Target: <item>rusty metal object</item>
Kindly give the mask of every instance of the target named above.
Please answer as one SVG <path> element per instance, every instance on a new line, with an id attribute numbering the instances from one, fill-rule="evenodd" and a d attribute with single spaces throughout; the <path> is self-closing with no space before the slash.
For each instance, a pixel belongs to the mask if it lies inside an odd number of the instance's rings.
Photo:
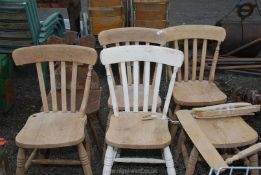
<path id="1" fill-rule="evenodd" d="M 235 7 L 238 18 L 228 18 L 227 16 L 216 23 L 217 26 L 220 26 L 226 29 L 226 33 L 227 33 L 225 41 L 222 43 L 220 53 L 222 55 L 231 55 L 241 57 L 255 57 L 259 52 L 261 48 L 261 40 L 259 40 L 253 43 L 250 43 L 261 37 L 261 17 L 259 18 L 254 19 L 254 20 L 249 18 L 255 10 L 258 10 L 257 4 L 253 4 L 248 2 L 242 4 Z M 237 49 L 239 48 L 243 46 L 243 45 L 247 45 L 247 47 L 241 49 Z M 235 52 L 230 52 L 233 51 Z"/>

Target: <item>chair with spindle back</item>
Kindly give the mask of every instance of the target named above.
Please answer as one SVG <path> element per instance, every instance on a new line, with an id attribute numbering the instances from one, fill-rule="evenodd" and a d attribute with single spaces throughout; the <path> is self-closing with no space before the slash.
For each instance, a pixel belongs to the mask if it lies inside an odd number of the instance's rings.
<path id="1" fill-rule="evenodd" d="M 106 139 L 107 148 L 105 156 L 103 174 L 106 175 L 111 173 L 113 162 L 138 163 L 166 163 L 168 174 L 176 175 L 173 161 L 169 146 L 171 142 L 171 136 L 168 127 L 168 119 L 167 114 L 171 97 L 175 82 L 177 69 L 182 66 L 183 58 L 183 53 L 177 50 L 158 46 L 141 45 L 133 45 L 131 46 L 121 46 L 109 48 L 102 50 L 100 57 L 103 65 L 105 65 L 108 83 L 113 106 L 113 114 L 111 117 L 109 127 L 107 131 L 105 139 Z M 161 149 L 163 152 L 163 159 L 131 158 L 121 158 L 117 149 Z M 173 66 L 173 71 L 167 92 L 162 113 L 157 112 L 157 101 L 159 94 L 163 65 Z M 120 99 L 116 94 L 117 87 L 113 81 L 113 73 L 110 66 L 120 64 L 121 68 L 121 72 L 123 92 L 122 95 L 124 107 L 124 111 L 120 112 L 119 103 Z M 133 92 L 130 92 L 128 87 L 127 72 L 127 66 L 129 63 L 133 63 Z M 150 68 L 151 63 L 156 63 L 155 79 L 154 86 L 150 94 L 150 83 L 151 73 Z M 144 62 L 145 66 L 144 71 L 143 87 L 140 86 L 140 73 L 140 62 Z M 152 101 L 152 106 L 149 108 L 150 101 Z M 142 104 L 142 108 L 138 108 L 140 103 Z"/>
<path id="2" fill-rule="evenodd" d="M 106 30 L 100 33 L 99 32 L 98 38 L 100 43 L 103 47 L 104 49 L 109 47 L 113 47 L 123 45 L 139 45 L 143 44 L 148 45 L 156 45 L 161 46 L 165 45 L 166 37 L 165 39 L 166 36 L 157 29 L 144 28 L 138 27 L 131 27 L 127 28 L 121 28 Z M 113 80 L 116 85 L 116 96 L 118 97 L 119 107 L 118 105 L 119 109 L 120 110 L 124 109 L 123 88 L 122 83 L 121 70 L 121 66 L 122 65 L 118 64 L 118 72 L 120 77 L 120 82 L 118 83 Z M 132 93 L 133 89 L 133 81 L 132 72 L 134 71 L 131 64 L 129 63 L 128 62 L 126 66 L 127 70 L 127 75 L 128 87 L 129 93 Z M 109 108 L 112 109 L 112 105 L 111 98 L 109 98 L 108 103 Z M 161 99 L 159 98 L 157 102 L 157 107 L 160 108 L 161 103 Z M 143 105 L 142 103 L 138 103 L 140 109 L 141 108 L 142 110 Z M 153 90 L 152 82 L 154 82 L 154 80 L 149 84 L 152 84 L 148 87 Z M 152 102 L 150 100 L 149 103 L 149 109 L 151 109 Z M 142 80 L 141 80 L 139 85 L 141 88 L 143 87 Z M 129 99 L 131 100 L 130 107 L 133 108 L 132 104 L 133 99 L 131 98 Z M 148 93 L 152 93 L 151 89 Z M 111 109 L 110 114 L 113 113 Z"/>
<path id="3" fill-rule="evenodd" d="M 126 28 L 119 28 L 107 30 L 100 32 L 98 36 L 98 41 L 99 39 L 100 44 L 104 49 L 109 47 L 113 47 L 121 45 L 139 45 L 143 44 L 150 45 L 152 45 L 150 44 L 162 46 L 166 44 L 165 43 L 166 39 L 164 33 L 160 33 L 160 30 L 156 29 L 145 28 L 139 27 L 130 27 Z M 121 72 L 121 67 L 119 63 L 118 66 L 118 70 L 120 81 L 117 85 L 116 88 L 116 92 L 115 92 L 118 99 L 119 110 L 123 110 L 124 108 L 123 90 Z M 133 71 L 132 67 L 130 63 L 127 63 L 126 68 L 127 66 L 127 77 L 129 94 L 133 92 L 133 82 L 132 71 Z M 110 109 L 108 116 L 107 127 L 109 122 L 110 117 L 112 114 L 112 102 L 110 97 L 108 101 L 108 106 Z M 161 100 L 159 96 L 159 98 L 157 102 L 158 111 L 159 109 L 161 104 Z M 130 97 L 131 103 L 130 101 L 130 106 L 132 109 L 133 101 L 132 97 L 131 99 Z M 149 93 L 152 93 L 153 86 L 151 84 Z M 152 102 L 150 100 L 149 103 L 149 109 L 151 109 Z M 106 149 L 106 145 L 104 143 L 104 147 L 103 154 L 104 154 Z M 139 103 L 139 108 L 142 108 L 143 103 Z M 141 89 L 143 85 L 142 83 L 141 83 L 140 84 Z M 140 93 L 144 93 L 141 90 Z"/>
<path id="4" fill-rule="evenodd" d="M 205 106 L 210 105 L 221 104 L 225 102 L 227 98 L 225 94 L 217 87 L 214 81 L 216 66 L 218 60 L 220 44 L 225 38 L 226 33 L 224 29 L 220 27 L 205 25 L 180 25 L 182 26 L 170 27 L 163 30 L 167 36 L 167 42 L 169 45 L 173 44 L 176 49 L 184 49 L 184 64 L 182 68 L 178 72 L 178 80 L 174 88 L 173 94 L 173 98 L 176 105 L 175 111 L 179 110 L 181 106 L 192 107 Z M 205 73 L 206 65 L 207 51 L 209 43 L 215 46 L 215 50 L 211 65 L 209 74 Z M 174 126 L 172 129 L 172 137 L 175 137 L 177 128 Z M 168 68 L 168 74 L 171 74 L 171 70 Z M 175 115 L 173 115 L 173 119 L 176 119 Z M 201 52 L 201 56 L 197 55 Z M 192 54 L 189 54 L 191 50 Z"/>
<path id="5" fill-rule="evenodd" d="M 37 72 L 38 76 L 42 102 L 43 104 L 43 112 L 34 114 L 29 117 L 25 125 L 16 137 L 16 143 L 19 148 L 17 159 L 17 164 L 16 175 L 24 175 L 31 163 L 50 164 L 82 165 L 84 173 L 86 175 L 92 174 L 89 158 L 90 154 L 89 147 L 89 137 L 85 131 L 86 121 L 87 120 L 86 111 L 90 88 L 93 65 L 96 63 L 97 55 L 95 49 L 78 46 L 60 45 L 43 45 L 17 49 L 13 53 L 13 58 L 16 65 L 23 65 L 25 64 L 36 63 Z M 38 149 L 48 149 L 65 147 L 77 145 L 79 154 L 80 160 L 61 160 L 39 159 L 34 159 Z M 79 64 L 85 64 L 89 65 L 88 72 L 85 83 L 84 93 L 79 111 L 76 108 L 77 95 L 76 91 L 77 77 L 77 68 Z M 48 105 L 46 89 L 41 64 L 43 62 L 48 62 L 50 71 L 50 80 L 52 104 L 52 109 L 49 109 Z M 56 87 L 55 71 L 54 64 L 58 62 L 61 62 L 61 94 L 62 110 L 58 110 Z M 66 81 L 66 71 L 68 63 L 72 64 L 71 85 L 70 89 L 71 93 L 69 98 L 66 94 L 68 90 Z M 25 163 L 25 149 L 33 149 L 33 152 Z M 67 106 L 67 98 L 71 99 L 70 109 Z"/>

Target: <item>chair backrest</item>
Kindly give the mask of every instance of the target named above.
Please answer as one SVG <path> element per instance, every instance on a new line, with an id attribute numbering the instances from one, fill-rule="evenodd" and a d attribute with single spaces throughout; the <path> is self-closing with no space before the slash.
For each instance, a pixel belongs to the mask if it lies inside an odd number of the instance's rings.
<path id="1" fill-rule="evenodd" d="M 148 112 L 149 89 L 150 71 L 150 63 L 152 62 L 157 64 L 155 83 L 153 92 L 151 112 L 155 113 L 157 106 L 157 100 L 159 95 L 159 91 L 161 79 L 163 65 L 173 66 L 173 73 L 170 81 L 166 98 L 163 110 L 163 117 L 166 117 L 175 81 L 176 77 L 176 73 L 178 69 L 182 65 L 183 61 L 183 52 L 173 49 L 157 46 L 145 46 L 147 45 L 140 46 L 134 45 L 132 46 L 121 46 L 109 48 L 102 50 L 100 57 L 103 65 L 105 65 L 111 98 L 112 100 L 114 115 L 117 116 L 119 115 L 118 110 L 118 106 L 114 88 L 114 84 L 112 79 L 113 75 L 111 69 L 111 65 L 116 64 L 120 64 L 122 69 L 121 73 L 123 85 L 124 103 L 126 112 L 130 111 L 128 86 L 126 68 L 126 64 L 129 62 L 133 63 L 133 76 L 134 80 L 133 89 L 133 111 L 138 113 L 139 91 L 139 62 L 144 62 L 145 66 L 144 75 L 144 83 L 143 112 Z"/>
<path id="2" fill-rule="evenodd" d="M 43 45 L 39 46 L 34 46 L 16 49 L 12 54 L 14 61 L 16 65 L 21 65 L 35 63 L 36 65 L 43 106 L 43 112 L 49 112 L 48 103 L 46 93 L 46 88 L 42 68 L 42 63 L 48 62 L 49 66 L 51 91 L 50 89 L 52 100 L 52 111 L 58 111 L 57 104 L 56 86 L 55 71 L 55 66 L 54 66 L 57 62 L 61 64 L 61 93 L 62 111 L 65 112 L 67 111 L 76 112 L 76 95 L 77 73 L 77 69 L 78 65 L 83 64 L 89 65 L 85 85 L 84 92 L 80 109 L 80 114 L 84 115 L 86 110 L 90 87 L 93 66 L 96 62 L 97 58 L 97 54 L 94 49 L 80 46 L 64 45 Z M 70 102 L 71 100 L 70 110 L 67 109 L 67 94 L 68 88 L 66 88 L 66 69 L 68 64 L 72 65 L 71 85 L 70 89 L 71 93 Z"/>
<path id="3" fill-rule="evenodd" d="M 157 45 L 161 46 L 165 45 L 166 41 L 166 35 L 159 30 L 160 29 L 156 29 L 137 27 L 129 27 L 127 28 L 121 28 L 106 30 L 99 33 L 98 38 L 100 43 L 103 47 L 104 48 L 113 47 L 123 45 Z M 132 72 L 131 64 L 127 63 L 127 77 L 128 83 L 129 85 L 133 83 Z M 121 67 L 119 63 L 118 68 L 118 69 L 120 76 L 120 85 L 122 82 L 121 71 Z"/>
<path id="4" fill-rule="evenodd" d="M 209 76 L 209 81 L 213 81 L 215 74 L 216 66 L 219 54 L 219 50 L 221 42 L 224 41 L 226 34 L 225 29 L 220 27 L 205 25 L 180 25 L 182 26 L 170 27 L 164 30 L 167 36 L 167 40 L 168 44 L 173 44 L 176 49 L 182 49 L 183 47 L 184 53 L 184 64 L 183 73 L 179 69 L 178 76 L 178 81 L 198 80 L 201 81 L 204 79 L 204 75 L 206 63 L 207 52 L 207 48 L 209 41 L 216 46 L 215 49 Z M 201 47 L 202 51 L 200 58 L 198 60 L 198 51 Z M 190 54 L 192 57 L 192 61 L 190 58 Z M 189 53 L 191 49 L 192 54 Z M 192 45 L 192 49 L 189 48 Z M 212 59 L 207 59 L 210 60 Z"/>
<path id="5" fill-rule="evenodd" d="M 5 53 L 11 53 L 15 49 L 20 47 L 29 46 L 37 43 L 38 36 L 40 27 L 40 23 L 37 10 L 36 3 L 34 0 L 19 0 L 21 1 L 13 0 L 5 0 L 0 2 L 0 52 Z"/>

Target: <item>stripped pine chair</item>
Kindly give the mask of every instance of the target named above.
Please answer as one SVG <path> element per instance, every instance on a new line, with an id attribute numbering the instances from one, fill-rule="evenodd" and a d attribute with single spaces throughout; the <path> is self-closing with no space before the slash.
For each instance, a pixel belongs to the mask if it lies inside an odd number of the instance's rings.
<path id="1" fill-rule="evenodd" d="M 179 67 L 181 67 L 183 60 L 183 53 L 177 50 L 158 46 L 142 46 L 135 45 L 131 46 L 121 46 L 104 49 L 100 55 L 101 61 L 106 69 L 107 77 L 113 108 L 113 114 L 111 117 L 109 127 L 105 136 L 107 147 L 104 163 L 103 174 L 107 175 L 111 173 L 112 166 L 114 162 L 137 163 L 165 163 L 166 165 L 168 174 L 172 175 L 176 175 L 172 156 L 169 147 L 171 140 L 171 136 L 168 127 L 168 119 L 167 114 L 172 93 L 176 77 L 176 73 Z M 163 159 L 129 158 L 121 158 L 118 149 L 161 149 L 163 153 Z M 157 101 L 159 94 L 163 65 L 168 65 L 173 67 L 173 73 L 168 88 L 162 113 L 157 112 Z M 116 89 L 113 80 L 113 73 L 110 67 L 115 64 L 120 64 L 123 89 L 123 95 L 124 111 L 120 112 L 119 109 L 119 100 L 115 93 Z M 128 88 L 127 72 L 126 68 L 129 62 L 133 64 L 133 93 L 129 93 Z M 150 72 L 151 63 L 156 63 L 157 65 L 153 93 L 149 94 L 151 70 Z M 144 87 L 139 87 L 140 71 L 139 62 L 145 62 L 144 79 Z M 152 101 L 152 106 L 149 110 L 149 101 Z M 141 110 L 139 107 L 139 103 L 143 106 Z M 131 102 L 131 98 L 134 100 Z M 132 104 L 133 108 L 130 107 Z"/>
<path id="2" fill-rule="evenodd" d="M 62 45 L 44 45 L 40 46 L 35 46 L 17 49 L 13 53 L 13 58 L 16 65 L 21 65 L 35 63 L 36 65 L 43 106 L 43 112 L 37 113 L 30 116 L 24 126 L 16 137 L 16 143 L 19 148 L 17 158 L 17 162 L 16 175 L 24 175 L 27 170 L 32 163 L 49 164 L 82 165 L 83 170 L 85 175 L 90 175 L 92 172 L 89 157 L 90 157 L 89 138 L 85 130 L 87 120 L 86 111 L 90 88 L 93 65 L 96 63 L 97 55 L 95 49 L 78 46 Z M 39 149 L 51 149 L 56 148 L 67 147 L 70 146 L 77 146 L 79 154 L 80 160 L 67 160 L 35 159 L 36 154 Z M 89 65 L 86 77 L 84 92 L 82 98 L 82 102 L 79 110 L 76 109 L 77 95 L 76 91 L 77 77 L 77 67 L 82 64 Z M 52 108 L 50 109 L 48 105 L 46 89 L 41 64 L 43 62 L 49 62 L 50 78 Z M 56 89 L 55 66 L 58 61 L 61 65 L 61 95 L 62 109 L 58 110 Z M 70 89 L 71 93 L 69 97 L 67 97 L 66 69 L 68 64 L 72 65 L 72 69 Z M 32 152 L 26 162 L 25 156 L 25 149 L 31 149 Z M 69 108 L 67 105 L 67 98 L 71 98 Z"/>
<path id="3" fill-rule="evenodd" d="M 217 86 L 214 81 L 217 61 L 218 61 L 220 44 L 225 39 L 226 33 L 224 29 L 220 27 L 213 26 L 207 25 L 182 25 L 164 29 L 164 32 L 167 36 L 167 43 L 169 46 L 174 45 L 175 49 L 179 49 L 184 51 L 184 62 L 183 67 L 179 69 L 178 74 L 178 79 L 175 85 L 172 97 L 176 105 L 175 112 L 182 108 L 186 108 L 197 107 L 221 104 L 226 103 L 227 97 Z M 181 152 L 181 146 L 184 151 L 186 148 L 184 143 L 185 135 L 182 129 L 179 136 L 178 144 L 175 157 L 179 156 L 180 152 L 183 153 L 188 151 Z M 173 141 L 176 135 L 177 126 L 173 124 L 171 131 Z M 213 49 L 213 53 L 210 57 L 207 51 Z M 177 120 L 176 115 L 171 115 L 173 120 Z M 168 72 L 169 78 L 172 72 L 169 67 Z"/>

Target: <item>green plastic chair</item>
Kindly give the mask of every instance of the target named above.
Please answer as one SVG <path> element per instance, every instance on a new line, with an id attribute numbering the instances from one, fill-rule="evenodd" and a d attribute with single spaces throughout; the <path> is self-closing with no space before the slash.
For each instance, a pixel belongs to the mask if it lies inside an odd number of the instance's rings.
<path id="1" fill-rule="evenodd" d="M 35 0 L 0 0 L 0 53 L 10 53 L 16 48 L 28 46 L 33 45 L 46 44 L 48 37 L 52 35 L 56 35 L 62 37 L 65 31 L 65 27 L 62 15 L 59 13 L 54 13 L 42 22 L 40 22 L 37 9 L 37 5 Z"/>

